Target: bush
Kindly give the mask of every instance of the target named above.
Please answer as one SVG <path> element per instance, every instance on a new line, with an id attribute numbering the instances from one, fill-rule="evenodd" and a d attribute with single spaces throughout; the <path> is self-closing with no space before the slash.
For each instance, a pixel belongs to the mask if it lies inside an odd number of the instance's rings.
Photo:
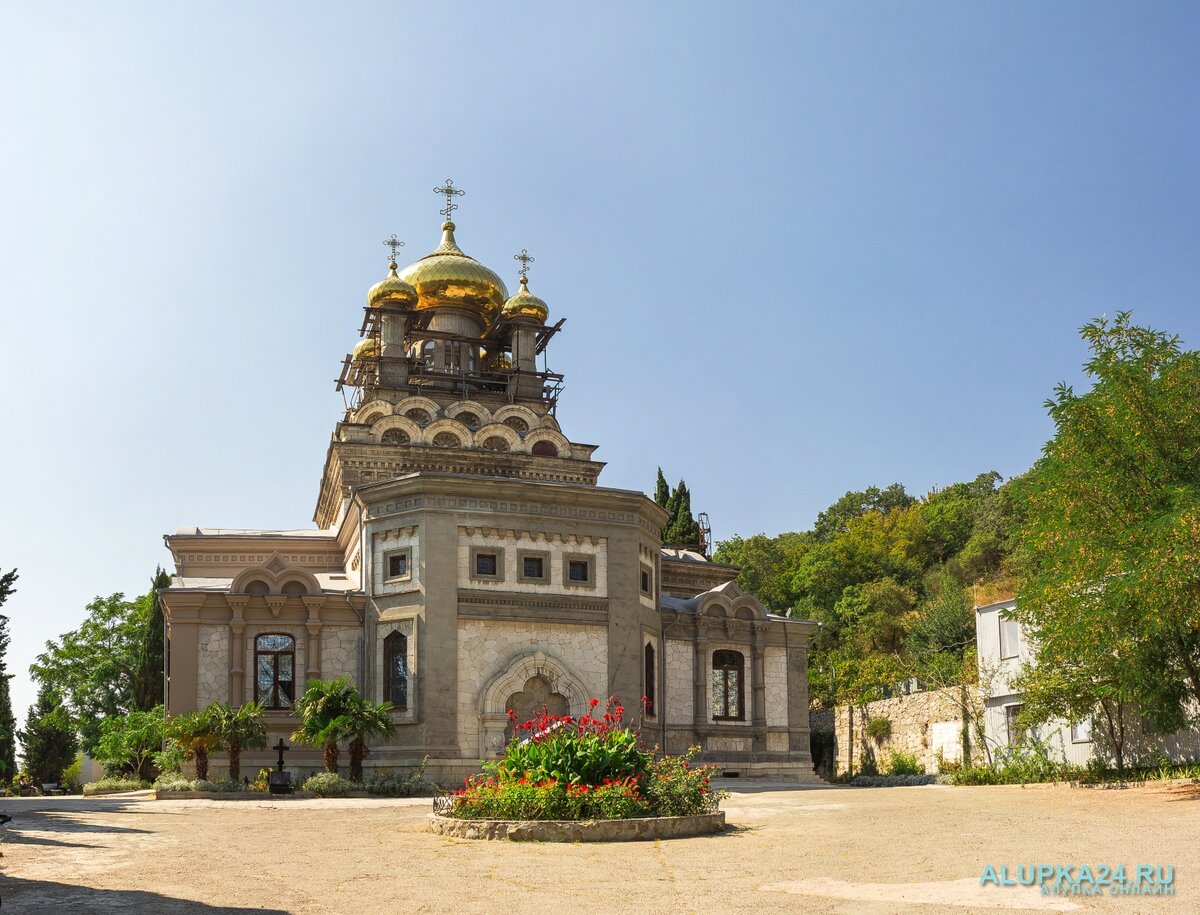
<path id="1" fill-rule="evenodd" d="M 148 781 L 136 778 L 122 776 L 120 777 L 107 777 L 84 785 L 82 792 L 86 795 L 104 792 L 129 791 L 145 790 L 152 787 Z"/>
<path id="2" fill-rule="evenodd" d="M 865 733 L 879 744 L 890 737 L 892 733 L 892 726 L 889 718 L 882 717 L 876 717 L 868 720 L 865 727 Z"/>
<path id="3" fill-rule="evenodd" d="M 185 760 L 187 751 L 174 737 L 168 737 L 164 743 L 164 749 L 151 755 L 155 766 L 163 775 L 181 773 L 183 764 Z"/>
<path id="4" fill-rule="evenodd" d="M 425 779 L 424 775 L 428 760 L 426 756 L 418 769 L 406 773 L 372 774 L 368 775 L 365 781 L 365 788 L 369 794 L 378 796 L 405 797 L 434 794 L 437 786 Z"/>
<path id="5" fill-rule="evenodd" d="M 81 753 L 77 753 L 74 761 L 63 770 L 60 783 L 63 788 L 69 792 L 73 793 L 77 793 L 81 791 L 82 781 L 81 782 L 83 757 Z"/>
<path id="6" fill-rule="evenodd" d="M 269 790 L 269 779 L 272 769 L 264 767 L 259 770 L 257 774 L 250 784 L 250 790 L 265 792 Z"/>
<path id="7" fill-rule="evenodd" d="M 1035 740 L 1028 745 L 1004 748 L 997 751 L 990 765 L 966 765 L 948 774 L 950 783 L 956 785 L 977 785 L 1022 784 L 1079 780 L 1085 778 L 1087 771 L 1084 767 L 1061 762 L 1051 758 L 1048 746 Z"/>
<path id="8" fill-rule="evenodd" d="M 894 750 L 890 754 L 885 767 L 885 775 L 917 775 L 924 774 L 924 768 L 918 762 L 915 754 Z"/>
<path id="9" fill-rule="evenodd" d="M 153 783 L 153 787 L 157 793 L 186 792 L 195 790 L 192 786 L 193 783 L 178 773 L 164 773 Z"/>
<path id="10" fill-rule="evenodd" d="M 516 731 L 530 736 L 512 738 L 501 761 L 485 765 L 485 774 L 466 780 L 464 787 L 450 794 L 450 815 L 464 818 L 537 820 L 554 819 L 609 819 L 654 816 L 678 816 L 716 811 L 723 794 L 710 789 L 710 769 L 690 765 L 699 748 L 692 748 L 685 757 L 660 757 L 640 748 L 637 735 L 622 725 L 623 708 L 612 698 L 602 714 L 593 716 L 600 700 L 592 699 L 587 713 L 579 720 L 542 713 L 525 723 L 513 722 Z"/>
<path id="11" fill-rule="evenodd" d="M 302 791 L 315 793 L 320 797 L 344 797 L 352 791 L 361 790 L 361 786 L 351 782 L 334 773 L 322 772 L 307 779 L 301 786 Z"/>
<path id="12" fill-rule="evenodd" d="M 644 791 L 654 816 L 683 816 L 715 812 L 726 793 L 713 791 L 710 786 L 710 777 L 712 770 L 707 767 L 692 767 L 691 761 L 699 751 L 699 747 L 692 747 L 685 756 L 663 756 L 654 762 L 649 776 L 644 786 Z"/>
<path id="13" fill-rule="evenodd" d="M 850 785 L 856 787 L 881 787 L 918 786 L 938 783 L 938 777 L 933 775 L 919 774 L 890 774 L 892 775 L 880 776 L 860 775 L 849 781 Z"/>

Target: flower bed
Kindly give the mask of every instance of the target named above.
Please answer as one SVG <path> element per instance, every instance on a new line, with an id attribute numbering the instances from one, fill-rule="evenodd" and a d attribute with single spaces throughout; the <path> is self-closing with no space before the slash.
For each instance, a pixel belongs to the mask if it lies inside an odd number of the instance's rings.
<path id="1" fill-rule="evenodd" d="M 710 769 L 690 763 L 699 749 L 694 747 L 684 757 L 657 756 L 641 746 L 637 733 L 623 724 L 624 708 L 613 697 L 602 713 L 597 711 L 599 700 L 592 699 L 587 713 L 578 719 L 543 712 L 526 722 L 513 721 L 514 735 L 501 759 L 484 765 L 484 774 L 469 778 L 438 805 L 432 828 L 442 833 L 484 838 L 531 838 L 587 841 L 580 830 L 563 825 L 591 822 L 588 835 L 617 838 L 667 837 L 679 828 L 689 835 L 720 828 L 725 818 L 717 810 L 723 794 L 710 788 Z M 623 830 L 596 829 L 595 822 L 640 821 L 643 825 Z M 651 827 L 644 824 L 663 819 L 696 821 L 689 824 Z M 449 824 L 483 820 L 492 825 L 473 828 Z M 531 822 L 557 825 L 543 829 L 527 828 Z"/>

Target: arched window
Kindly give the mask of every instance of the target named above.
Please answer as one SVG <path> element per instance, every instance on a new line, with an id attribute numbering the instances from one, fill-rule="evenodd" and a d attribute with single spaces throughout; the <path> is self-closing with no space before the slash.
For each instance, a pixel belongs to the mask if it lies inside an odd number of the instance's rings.
<path id="1" fill-rule="evenodd" d="M 405 444 L 410 441 L 409 437 L 406 431 L 398 429 L 389 429 L 383 432 L 381 439 L 382 443 L 396 445 Z"/>
<path id="2" fill-rule="evenodd" d="M 532 455 L 558 457 L 558 450 L 554 443 L 543 440 L 535 442 L 531 449 Z"/>
<path id="3" fill-rule="evenodd" d="M 509 450 L 509 444 L 507 440 L 500 436 L 490 436 L 483 441 L 483 447 L 487 450 L 505 452 Z"/>
<path id="4" fill-rule="evenodd" d="M 255 700 L 268 709 L 291 709 L 294 699 L 294 689 L 295 643 L 293 637 L 282 634 L 262 634 L 255 639 Z"/>
<path id="5" fill-rule="evenodd" d="M 283 585 L 281 589 L 281 593 L 286 596 L 304 596 L 308 593 L 305 586 L 302 582 L 292 581 Z"/>
<path id="6" fill-rule="evenodd" d="M 521 435 L 524 435 L 529 429 L 528 423 L 522 418 L 514 416 L 510 416 L 504 420 L 504 424 L 508 426 Z"/>
<path id="7" fill-rule="evenodd" d="M 402 632 L 394 631 L 384 639 L 384 699 L 392 702 L 397 709 L 408 709 L 408 675 L 407 638 Z"/>
<path id="8" fill-rule="evenodd" d="M 718 650 L 713 653 L 712 686 L 712 702 L 713 718 L 723 720 L 744 720 L 744 657 L 742 653 L 730 650 Z"/>
<path id="9" fill-rule="evenodd" d="M 479 428 L 480 424 L 480 419 L 478 415 L 472 412 L 466 411 L 457 414 L 454 418 L 465 425 L 468 429 L 475 430 Z"/>
<path id="10" fill-rule="evenodd" d="M 648 642 L 644 648 L 644 680 L 645 714 L 653 717 L 655 713 L 655 693 L 656 675 L 655 652 L 653 645 Z"/>
<path id="11" fill-rule="evenodd" d="M 413 408 L 406 411 L 405 416 L 421 426 L 428 425 L 431 420 L 430 414 L 425 410 L 421 408 Z"/>
<path id="12" fill-rule="evenodd" d="M 449 432 L 443 431 L 437 433 L 433 439 L 433 444 L 438 447 L 461 447 L 461 441 L 457 436 Z"/>
<path id="13" fill-rule="evenodd" d="M 265 581 L 255 580 L 248 583 L 245 587 L 245 593 L 254 596 L 264 596 L 270 593 L 270 587 Z"/>

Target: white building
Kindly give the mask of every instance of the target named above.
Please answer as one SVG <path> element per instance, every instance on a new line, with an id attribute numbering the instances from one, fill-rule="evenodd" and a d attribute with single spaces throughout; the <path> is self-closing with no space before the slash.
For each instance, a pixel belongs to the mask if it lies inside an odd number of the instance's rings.
<path id="1" fill-rule="evenodd" d="M 1007 748 L 1033 737 L 1045 744 L 1058 760 L 1083 766 L 1098 756 L 1107 764 L 1112 764 L 1112 754 L 1106 750 L 1103 730 L 1098 727 L 1093 742 L 1093 720 L 1087 719 L 1077 722 L 1053 720 L 1031 731 L 1019 728 L 1017 717 L 1022 707 L 1022 696 L 1012 683 L 1021 668 L 1034 660 L 1033 648 L 1018 622 L 1010 617 L 1017 600 L 1009 599 L 976 608 L 976 633 L 980 696 L 983 704 L 985 738 L 991 751 Z M 1127 713 L 1125 758 L 1128 765 L 1156 765 L 1161 759 L 1176 763 L 1190 763 L 1200 760 L 1200 732 L 1189 730 L 1166 735 L 1158 734 L 1135 713 Z"/>

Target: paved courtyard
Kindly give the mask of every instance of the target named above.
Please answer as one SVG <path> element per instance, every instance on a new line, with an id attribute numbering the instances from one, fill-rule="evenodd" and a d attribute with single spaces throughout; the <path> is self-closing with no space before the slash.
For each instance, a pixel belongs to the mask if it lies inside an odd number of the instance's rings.
<path id="1" fill-rule="evenodd" d="M 1200 912 L 1200 788 L 1174 785 L 1118 790 L 1049 787 L 848 789 L 842 788 L 782 789 L 738 784 L 725 806 L 732 827 L 722 835 L 696 839 L 608 845 L 531 845 L 446 839 L 424 831 L 429 800 L 157 801 L 139 798 L 0 800 L 0 811 L 12 815 L 2 847 L 0 897 L 4 912 L 252 912 L 327 913 L 426 912 L 484 913 L 693 912 L 849 912 L 1023 911 Z M 1052 898 L 1022 887 L 980 890 L 978 877 L 986 864 L 1022 864 L 1176 864 L 1175 898 Z"/>

